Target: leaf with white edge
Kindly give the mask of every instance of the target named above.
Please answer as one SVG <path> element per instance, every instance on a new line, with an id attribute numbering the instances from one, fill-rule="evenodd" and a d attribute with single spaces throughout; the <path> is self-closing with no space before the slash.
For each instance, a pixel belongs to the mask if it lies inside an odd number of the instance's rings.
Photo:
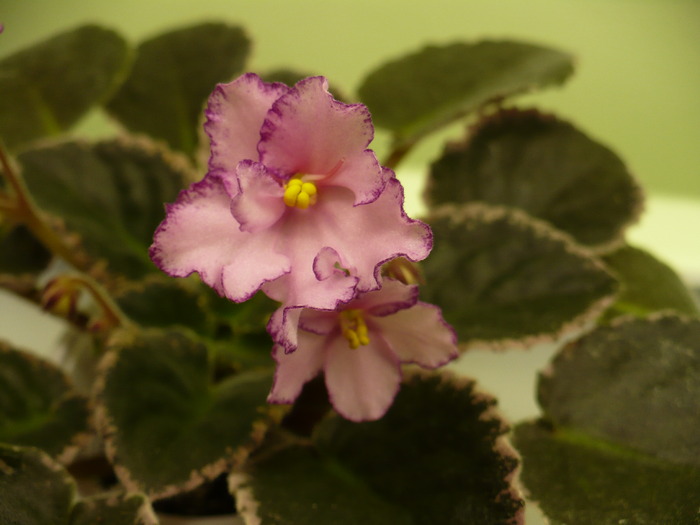
<path id="1" fill-rule="evenodd" d="M 533 344 L 540 341 L 557 339 L 565 333 L 579 329 L 602 312 L 612 301 L 618 285 L 600 262 L 565 236 L 548 225 L 519 211 L 474 204 L 459 206 L 444 205 L 428 218 L 434 234 L 434 249 L 423 265 L 426 283 L 421 289 L 422 299 L 441 306 L 445 319 L 455 328 L 462 346 L 486 346 L 504 348 Z"/>
<path id="2" fill-rule="evenodd" d="M 609 326 L 601 326 L 591 333 L 568 345 L 556 356 L 547 370 L 541 374 L 538 389 L 538 399 L 546 416 L 557 427 L 570 428 L 577 432 L 655 456 L 669 462 L 691 465 L 700 468 L 700 363 L 700 320 L 671 315 L 663 315 L 645 319 L 623 318 Z"/>
<path id="3" fill-rule="evenodd" d="M 99 394 L 100 405 L 100 422 L 106 438 L 108 455 L 114 464 L 117 475 L 128 490 L 140 490 L 153 498 L 161 498 L 189 490 L 216 476 L 244 458 L 250 448 L 260 439 L 267 420 L 265 412 L 266 398 L 272 382 L 272 374 L 267 371 L 241 373 L 218 383 L 213 382 L 214 366 L 206 348 L 181 333 L 152 331 L 128 336 L 115 344 L 102 363 L 103 379 Z"/>
<path id="4" fill-rule="evenodd" d="M 0 442 L 16 445 L 33 446 L 43 449 L 47 453 L 63 462 L 70 461 L 81 445 L 87 438 L 90 428 L 91 413 L 88 401 L 85 397 L 77 393 L 67 376 L 56 366 L 29 353 L 18 350 L 6 343 L 0 342 Z"/>
<path id="5" fill-rule="evenodd" d="M 83 499 L 74 505 L 72 510 L 69 523 L 71 525 L 158 525 L 158 520 L 155 515 L 148 499 L 143 494 L 107 494 Z"/>
<path id="6" fill-rule="evenodd" d="M 246 472 L 234 472 L 230 480 L 240 513 L 248 524 L 257 523 L 264 525 L 294 523 L 377 524 L 388 523 L 426 525 L 438 523 L 494 525 L 522 523 L 522 500 L 512 484 L 518 462 L 517 456 L 504 438 L 507 427 L 494 411 L 495 399 L 478 392 L 471 381 L 457 378 L 449 373 L 434 374 L 412 373 L 402 386 L 392 406 L 383 418 L 375 422 L 353 423 L 337 417 L 323 420 L 313 437 L 316 447 L 290 448 L 251 461 Z"/>
<path id="7" fill-rule="evenodd" d="M 683 314 L 697 316 L 700 312 L 693 296 L 680 277 L 672 268 L 645 250 L 630 246 L 626 246 L 604 257 L 604 261 L 621 281 L 621 292 L 619 298 L 607 313 L 608 317 L 630 314 L 638 316 L 644 316 L 656 311 L 671 309 Z"/>
<path id="8" fill-rule="evenodd" d="M 107 110 L 132 131 L 146 133 L 155 138 L 163 139 L 173 148 L 191 155 L 195 152 L 198 140 L 198 130 L 205 101 L 217 83 L 229 81 L 243 69 L 251 45 L 242 28 L 221 23 L 206 23 L 165 33 L 142 43 L 137 49 L 137 55 L 131 73 L 118 92 L 107 104 Z"/>
<path id="9" fill-rule="evenodd" d="M 456 43 L 439 47 L 431 46 L 383 65 L 368 75 L 359 89 L 360 98 L 371 110 L 374 123 L 378 126 L 392 130 L 399 143 L 411 143 L 430 132 L 488 104 L 515 95 L 551 85 L 562 84 L 573 72 L 573 56 L 558 50 L 528 43 L 511 41 L 483 41 L 472 43 Z"/>
<path id="10" fill-rule="evenodd" d="M 90 144 L 79 142 L 65 142 L 25 151 L 18 157 L 28 187 L 40 208 L 64 221 L 67 230 L 80 237 L 81 247 L 93 261 L 105 260 L 110 271 L 124 274 L 128 277 L 137 278 L 158 270 L 148 257 L 148 251 L 154 231 L 164 216 L 163 202 L 173 202 L 188 176 L 188 168 L 183 159 L 149 142 L 123 139 Z"/>
<path id="11" fill-rule="evenodd" d="M 516 446 L 522 457 L 523 465 L 521 478 L 531 498 L 536 501 L 552 525 L 626 524 L 631 525 L 698 525 L 700 521 L 700 468 L 671 463 L 568 432 L 553 431 L 540 423 L 525 423 L 516 427 L 514 437 Z"/>
<path id="12" fill-rule="evenodd" d="M 22 447 L 0 444 L 0 523 L 10 525 L 55 525 L 68 524 L 67 520 L 76 492 L 75 482 L 62 467 L 41 450 L 30 447 Z"/>
<path id="13" fill-rule="evenodd" d="M 129 48 L 123 38 L 112 30 L 92 25 L 87 25 L 52 37 L 40 43 L 0 60 L 0 135 L 11 149 L 38 138 L 56 135 L 68 129 L 93 106 L 103 101 L 121 80 L 130 60 Z"/>
<path id="14" fill-rule="evenodd" d="M 611 150 L 590 138 L 569 123 L 533 110 L 507 109 L 485 118 L 474 128 L 465 143 L 451 145 L 432 166 L 426 197 L 432 204 L 478 202 L 517 208 L 546 221 L 575 237 L 579 242 L 589 245 L 605 247 L 619 243 L 626 227 L 637 220 L 642 208 L 643 196 L 641 189 L 621 159 Z"/>

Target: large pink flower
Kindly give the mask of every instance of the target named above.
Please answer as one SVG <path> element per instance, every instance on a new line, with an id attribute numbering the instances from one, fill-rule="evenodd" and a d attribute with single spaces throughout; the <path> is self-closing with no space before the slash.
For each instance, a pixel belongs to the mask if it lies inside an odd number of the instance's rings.
<path id="1" fill-rule="evenodd" d="M 245 301 L 260 289 L 289 307 L 302 306 L 330 309 L 362 292 L 378 288 L 379 265 L 399 255 L 414 261 L 427 257 L 432 245 L 432 235 L 426 224 L 409 219 L 403 212 L 403 190 L 391 171 L 380 166 L 373 152 L 367 148 L 374 135 L 367 107 L 359 104 L 347 105 L 331 98 L 324 77 L 305 78 L 291 88 L 279 83 L 263 83 L 257 75 L 247 74 L 228 84 L 218 86 L 208 102 L 205 128 L 211 143 L 209 170 L 204 179 L 181 193 L 175 203 L 167 206 L 167 216 L 156 231 L 149 255 L 164 272 L 181 278 L 197 271 L 203 281 L 233 301 Z"/>
<path id="2" fill-rule="evenodd" d="M 272 403 L 293 403 L 305 383 L 312 379 L 323 369 L 331 402 L 336 410 L 346 418 L 355 421 L 375 420 L 383 416 L 391 404 L 400 386 L 402 363 L 414 363 L 426 368 L 437 368 L 458 356 L 456 338 L 452 329 L 443 319 L 438 307 L 418 301 L 418 288 L 392 280 L 385 280 L 381 289 L 361 295 L 336 311 L 304 309 L 298 319 L 298 348 L 292 352 L 285 352 L 285 344 L 279 340 L 273 350 L 273 356 L 277 363 L 274 384 L 267 400 Z"/>

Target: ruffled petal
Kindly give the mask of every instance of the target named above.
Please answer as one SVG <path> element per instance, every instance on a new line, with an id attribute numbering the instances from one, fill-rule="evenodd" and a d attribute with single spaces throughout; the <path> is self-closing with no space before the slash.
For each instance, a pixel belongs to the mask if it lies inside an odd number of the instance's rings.
<path id="1" fill-rule="evenodd" d="M 231 187 L 230 174 L 210 174 L 201 181 L 180 193 L 175 203 L 168 205 L 166 217 L 155 232 L 154 240 L 149 253 L 155 264 L 166 273 L 175 277 L 184 277 L 194 272 L 199 273 L 201 279 L 219 293 L 235 301 L 244 301 L 251 297 L 264 282 L 275 279 L 290 271 L 289 261 L 285 256 L 274 250 L 275 240 L 272 235 L 250 234 L 240 231 L 239 223 L 234 219 L 230 211 L 231 201 L 227 186 Z"/>
<path id="2" fill-rule="evenodd" d="M 331 403 L 338 412 L 347 419 L 359 422 L 379 419 L 386 413 L 400 387 L 401 373 L 399 361 L 391 352 L 387 344 L 380 338 L 370 333 L 370 344 L 353 350 L 343 337 L 333 337 L 326 350 L 325 379 Z"/>
<path id="3" fill-rule="evenodd" d="M 260 139 L 260 130 L 268 111 L 277 99 L 288 92 L 290 88 L 280 83 L 265 83 L 257 75 L 250 73 L 242 76 L 230 83 L 217 85 L 210 97 L 205 111 L 206 119 L 204 128 L 210 140 L 211 154 L 209 161 L 209 169 L 232 171 L 240 161 L 245 159 L 258 160 L 257 146 Z"/>
<path id="4" fill-rule="evenodd" d="M 296 352 L 286 353 L 281 346 L 274 346 L 272 355 L 277 364 L 272 387 L 267 399 L 269 403 L 290 404 L 299 396 L 304 384 L 312 379 L 321 371 L 324 360 L 324 353 L 325 337 L 303 332 L 300 336 L 300 346 Z"/>
<path id="5" fill-rule="evenodd" d="M 435 368 L 441 366 L 454 359 L 459 355 L 456 336 L 452 328 L 444 321 L 440 309 L 435 305 L 419 302 L 415 306 L 397 312 L 392 315 L 371 319 L 401 361 L 405 363 L 414 363 L 426 368 Z"/>
<path id="6" fill-rule="evenodd" d="M 270 174 L 262 164 L 250 161 L 241 161 L 236 170 L 238 178 L 239 189 L 238 193 L 231 203 L 231 212 L 240 225 L 242 231 L 253 233 L 269 228 L 283 216 L 287 208 L 283 200 L 284 191 L 279 181 Z"/>
<path id="7" fill-rule="evenodd" d="M 363 294 L 348 304 L 345 308 L 358 308 L 363 310 L 372 316 L 381 317 L 393 314 L 398 311 L 409 308 L 417 303 L 419 290 L 417 286 L 413 285 L 406 285 L 399 281 L 385 277 L 382 282 L 382 286 L 380 289 Z"/>
<path id="8" fill-rule="evenodd" d="M 290 176 L 299 173 L 326 176 L 329 180 L 321 180 L 320 184 L 330 184 L 343 186 L 354 191 L 356 204 L 369 202 L 377 198 L 390 174 L 383 173 L 374 153 L 366 149 L 373 138 L 374 132 L 369 112 L 363 104 L 345 104 L 334 99 L 327 89 L 327 81 L 322 77 L 311 77 L 298 82 L 290 91 L 275 102 L 262 127 L 260 143 L 258 147 L 261 161 L 281 175 Z"/>

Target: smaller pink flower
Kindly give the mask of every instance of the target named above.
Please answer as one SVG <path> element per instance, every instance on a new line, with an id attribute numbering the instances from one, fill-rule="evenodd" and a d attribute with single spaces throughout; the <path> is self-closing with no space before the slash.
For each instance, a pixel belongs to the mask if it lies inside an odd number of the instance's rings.
<path id="1" fill-rule="evenodd" d="M 345 418 L 354 421 L 378 420 L 386 413 L 399 389 L 402 376 L 401 363 L 412 363 L 428 369 L 440 367 L 458 356 L 455 332 L 444 320 L 438 307 L 418 301 L 418 288 L 392 280 L 385 280 L 381 289 L 362 294 L 336 311 L 303 309 L 298 319 L 297 350 L 285 353 L 286 341 L 277 341 L 272 353 L 277 365 L 273 386 L 267 402 L 285 404 L 293 403 L 305 383 L 314 378 L 320 371 L 324 371 L 326 385 L 332 405 Z"/>

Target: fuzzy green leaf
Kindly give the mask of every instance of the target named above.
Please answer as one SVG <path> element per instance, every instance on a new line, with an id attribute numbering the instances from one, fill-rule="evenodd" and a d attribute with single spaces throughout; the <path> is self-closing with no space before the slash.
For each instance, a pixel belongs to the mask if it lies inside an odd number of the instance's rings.
<path id="1" fill-rule="evenodd" d="M 247 473 L 235 473 L 231 479 L 240 512 L 249 524 L 258 516 L 262 525 L 294 523 L 377 524 L 388 523 L 424 525 L 439 523 L 490 525 L 512 523 L 521 518 L 522 503 L 510 482 L 518 460 L 503 438 L 506 427 L 493 411 L 495 400 L 475 391 L 473 382 L 457 379 L 447 373 L 439 375 L 414 374 L 403 385 L 393 405 L 385 416 L 377 421 L 357 424 L 337 418 L 324 420 L 314 437 L 316 448 L 288 448 L 254 462 Z"/>
<path id="2" fill-rule="evenodd" d="M 42 451 L 31 447 L 21 447 L 0 444 L 0 507 L 0 523 L 10 525 L 55 525 L 68 524 L 67 519 L 76 491 L 75 483 L 63 468 Z"/>
<path id="3" fill-rule="evenodd" d="M 214 384 L 214 368 L 206 348 L 178 332 L 146 332 L 117 343 L 108 356 L 104 365 L 104 383 L 100 396 L 103 412 L 102 426 L 107 436 L 108 448 L 120 479 L 128 489 L 142 491 L 157 499 L 193 488 L 224 471 L 252 445 L 259 436 L 264 415 L 261 411 L 272 382 L 271 374 L 265 371 L 243 373 Z"/>
<path id="4" fill-rule="evenodd" d="M 483 41 L 474 43 L 457 43 L 440 47 L 432 46 L 385 64 L 368 75 L 359 89 L 360 98 L 371 110 L 375 124 L 393 131 L 399 142 L 412 142 L 424 135 L 490 102 L 550 85 L 563 83 L 573 72 L 573 57 L 558 50 L 521 42 L 507 41 Z"/>
<path id="5" fill-rule="evenodd" d="M 0 342 L 0 442 L 16 445 L 33 446 L 40 448 L 52 456 L 66 461 L 76 452 L 80 441 L 89 430 L 90 411 L 87 399 L 76 392 L 66 375 L 54 365 L 26 352 L 18 350 L 5 343 Z"/>
<path id="6" fill-rule="evenodd" d="M 607 245 L 619 241 L 625 228 L 638 218 L 642 205 L 642 192 L 624 164 L 614 152 L 594 141 L 568 123 L 532 110 L 524 111 L 510 109 L 502 111 L 483 120 L 472 132 L 466 143 L 451 145 L 431 167 L 427 198 L 432 204 L 479 202 L 518 208 L 550 223 L 587 245 Z"/>
<path id="7" fill-rule="evenodd" d="M 695 525 L 699 524 L 700 494 L 700 469 L 666 462 L 649 456 L 634 453 L 602 442 L 566 432 L 554 432 L 540 424 L 528 423 L 517 426 L 515 433 L 515 443 L 523 459 L 522 480 L 531 498 L 537 501 L 552 525 L 628 524 L 633 525 Z"/>
<path id="8" fill-rule="evenodd" d="M 158 521 L 147 498 L 141 494 L 109 494 L 84 499 L 80 501 L 72 508 L 69 525 L 158 525 Z"/>
<path id="9" fill-rule="evenodd" d="M 0 228 L 0 273 L 14 274 L 37 273 L 45 269 L 51 259 L 51 255 L 37 239 L 23 226 L 18 226 L 11 228 Z"/>
<path id="10" fill-rule="evenodd" d="M 93 106 L 104 100 L 121 79 L 129 61 L 129 50 L 123 38 L 111 30 L 92 25 L 87 25 L 58 35 L 0 60 L 0 135 L 9 148 L 14 148 L 33 139 L 59 134 L 70 127 Z"/>
<path id="11" fill-rule="evenodd" d="M 158 270 L 148 257 L 148 248 L 152 241 L 153 232 L 164 217 L 163 203 L 173 201 L 184 184 L 187 168 L 165 151 L 145 142 L 106 141 L 91 145 L 79 142 L 67 142 L 26 151 L 18 157 L 27 186 L 41 208 L 64 221 L 67 230 L 80 236 L 81 246 L 92 261 L 106 260 L 109 270 L 135 279 Z"/>
<path id="12" fill-rule="evenodd" d="M 697 316 L 700 312 L 692 295 L 676 272 L 670 267 L 649 253 L 641 249 L 630 246 L 626 246 L 604 257 L 604 261 L 620 279 L 622 284 L 620 296 L 607 314 L 609 318 L 623 314 L 643 316 L 656 311 L 671 309 L 684 314 Z"/>
<path id="13" fill-rule="evenodd" d="M 132 131 L 146 133 L 156 138 L 163 139 L 173 148 L 192 155 L 196 149 L 203 105 L 217 83 L 228 81 L 243 70 L 251 43 L 241 28 L 220 23 L 206 23 L 166 33 L 144 42 L 137 48 L 137 56 L 131 73 L 116 95 L 107 105 L 107 110 Z"/>
<path id="14" fill-rule="evenodd" d="M 682 318 L 674 314 L 644 319 L 625 319 L 608 326 L 603 326 L 567 346 L 556 356 L 548 370 L 540 376 L 538 399 L 547 417 L 558 427 L 569 428 L 592 437 L 608 441 L 673 462 L 700 467 L 700 411 L 698 405 L 700 398 L 700 320 Z"/>
<path id="15" fill-rule="evenodd" d="M 430 256 L 423 264 L 426 283 L 421 290 L 423 299 L 442 307 L 445 318 L 456 330 L 462 345 L 488 345 L 501 347 L 523 343 L 529 344 L 542 339 L 554 339 L 564 332 L 579 328 L 609 304 L 616 290 L 616 282 L 599 261 L 577 247 L 567 238 L 544 223 L 517 211 L 476 205 L 458 207 L 446 206 L 438 210 L 429 220 L 434 234 L 435 246 Z"/>

